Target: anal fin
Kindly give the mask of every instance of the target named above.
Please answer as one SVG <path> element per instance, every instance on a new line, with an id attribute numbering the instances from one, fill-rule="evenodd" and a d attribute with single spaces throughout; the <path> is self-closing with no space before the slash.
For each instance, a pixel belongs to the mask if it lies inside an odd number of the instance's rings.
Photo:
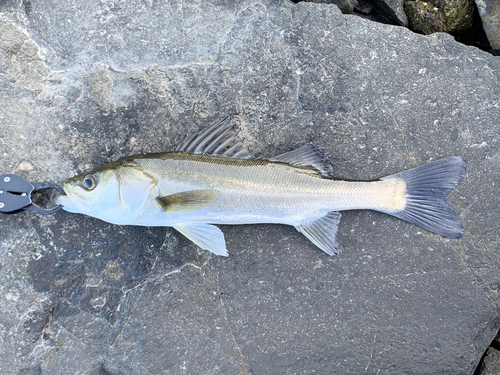
<path id="1" fill-rule="evenodd" d="M 336 240 L 336 236 L 341 216 L 339 212 L 332 211 L 321 217 L 307 218 L 295 226 L 297 230 L 303 234 L 318 247 L 330 255 L 338 255 L 338 244 Z"/>
<path id="2" fill-rule="evenodd" d="M 173 227 L 202 249 L 210 251 L 216 255 L 227 256 L 229 255 L 226 249 L 224 236 L 221 230 L 216 226 L 204 223 L 191 223 L 187 224 L 178 224 Z"/>

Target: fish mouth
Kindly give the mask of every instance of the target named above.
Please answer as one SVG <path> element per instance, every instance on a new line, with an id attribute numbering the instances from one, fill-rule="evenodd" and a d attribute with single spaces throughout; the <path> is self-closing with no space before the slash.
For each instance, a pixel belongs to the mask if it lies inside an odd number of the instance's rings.
<path id="1" fill-rule="evenodd" d="M 63 206 L 63 207 L 68 205 L 68 201 L 69 202 L 72 200 L 65 194 L 59 194 L 54 197 L 54 199 L 55 203 Z"/>
<path id="2" fill-rule="evenodd" d="M 83 212 L 81 205 L 82 206 L 91 204 L 90 199 L 76 192 L 74 192 L 69 189 L 63 189 L 67 194 L 59 194 L 55 196 L 55 203 L 62 205 L 64 210 L 70 212 Z"/>

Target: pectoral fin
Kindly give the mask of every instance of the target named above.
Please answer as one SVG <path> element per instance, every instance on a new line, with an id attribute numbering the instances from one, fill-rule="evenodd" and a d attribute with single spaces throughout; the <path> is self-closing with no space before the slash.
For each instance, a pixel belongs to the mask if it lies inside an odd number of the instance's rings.
<path id="1" fill-rule="evenodd" d="M 319 218 L 309 218 L 304 220 L 295 226 L 298 231 L 305 235 L 308 239 L 325 252 L 330 255 L 338 255 L 338 245 L 336 239 L 336 235 L 341 216 L 342 215 L 338 212 L 333 211 Z"/>
<path id="2" fill-rule="evenodd" d="M 194 190 L 181 192 L 165 196 L 158 196 L 156 199 L 161 206 L 163 211 L 172 213 L 175 212 L 183 212 L 190 211 L 202 208 L 213 202 L 217 196 L 217 190 L 208 189 L 206 190 Z"/>
<path id="3" fill-rule="evenodd" d="M 217 227 L 213 225 L 201 223 L 192 223 L 188 224 L 181 224 L 175 225 L 173 227 L 194 243 L 203 249 L 210 251 L 218 255 L 227 256 L 229 255 L 226 249 L 224 236 L 221 230 Z"/>

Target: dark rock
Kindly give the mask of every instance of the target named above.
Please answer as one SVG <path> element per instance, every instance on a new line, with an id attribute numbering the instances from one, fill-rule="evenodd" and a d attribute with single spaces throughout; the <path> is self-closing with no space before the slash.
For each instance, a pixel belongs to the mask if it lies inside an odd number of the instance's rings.
<path id="1" fill-rule="evenodd" d="M 480 373 L 482 375 L 500 375 L 500 351 L 493 348 L 489 348 L 483 360 L 483 367 Z"/>
<path id="2" fill-rule="evenodd" d="M 373 10 L 373 6 L 371 2 L 368 0 L 359 0 L 354 8 L 358 11 L 365 14 L 369 14 Z"/>
<path id="3" fill-rule="evenodd" d="M 409 20 L 409 25 L 412 30 L 425 34 L 430 34 L 436 32 L 442 32 L 453 33 L 471 28 L 473 24 L 474 4 L 473 0 L 431 0 L 427 1 L 419 0 L 409 0 L 404 3 L 404 8 Z"/>
<path id="4" fill-rule="evenodd" d="M 484 30 L 486 34 L 490 44 L 492 48 L 496 54 L 500 54 L 500 0 L 475 0 L 480 15 L 482 20 Z"/>
<path id="5" fill-rule="evenodd" d="M 475 48 L 461 45 L 444 33 L 428 36 L 342 14 L 335 6 L 267 0 L 176 2 L 67 2 L 40 0 L 29 3 L 6 1 L 0 3 L 0 172 L 20 174 L 31 181 L 60 181 L 79 172 L 126 155 L 171 150 L 185 134 L 227 115 L 233 117 L 251 151 L 269 157 L 309 143 L 322 145 L 332 161 L 337 178 L 371 180 L 452 154 L 467 158 L 468 170 L 463 182 L 448 196 L 464 223 L 464 237 L 458 241 L 444 238 L 376 212 L 345 212 L 339 229 L 340 257 L 328 257 L 291 227 L 273 225 L 223 226 L 230 258 L 218 258 L 198 249 L 171 228 L 121 227 L 62 212 L 44 217 L 28 213 L 0 216 L 0 372 L 7 374 L 151 374 L 250 374 L 471 373 L 499 329 L 498 249 L 500 140 L 498 136 L 500 60 Z"/>
<path id="6" fill-rule="evenodd" d="M 474 373 L 474 375 L 496 375 L 500 374 L 500 331 L 499 331 L 489 347 L 484 354 L 479 364 Z M 490 286 L 494 288 L 494 289 L 498 289 L 498 283 Z"/>
<path id="7" fill-rule="evenodd" d="M 398 25 L 404 26 L 408 26 L 408 19 L 404 9 L 404 0 L 371 0 L 378 12 L 379 12 L 390 19 Z"/>

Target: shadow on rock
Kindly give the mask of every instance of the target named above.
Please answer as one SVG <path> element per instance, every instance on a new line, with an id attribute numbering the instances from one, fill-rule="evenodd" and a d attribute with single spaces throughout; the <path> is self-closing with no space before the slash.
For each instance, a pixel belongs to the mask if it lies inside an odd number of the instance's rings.
<path id="1" fill-rule="evenodd" d="M 43 227 L 36 219 L 34 222 L 38 232 L 52 232 L 53 235 L 41 236 L 43 248 L 38 251 L 39 255 L 29 262 L 28 271 L 36 291 L 43 293 L 49 293 L 51 297 L 43 312 L 38 311 L 23 323 L 26 330 L 35 334 L 43 332 L 46 325 L 51 321 L 59 321 L 82 312 L 88 313 L 113 325 L 127 315 L 127 306 L 121 306 L 124 296 L 133 291 L 139 294 L 148 281 L 159 277 L 188 263 L 199 264 L 199 257 L 190 243 L 172 230 L 167 228 L 125 227 L 116 226 L 93 219 L 71 214 L 61 213 L 57 225 Z"/>

